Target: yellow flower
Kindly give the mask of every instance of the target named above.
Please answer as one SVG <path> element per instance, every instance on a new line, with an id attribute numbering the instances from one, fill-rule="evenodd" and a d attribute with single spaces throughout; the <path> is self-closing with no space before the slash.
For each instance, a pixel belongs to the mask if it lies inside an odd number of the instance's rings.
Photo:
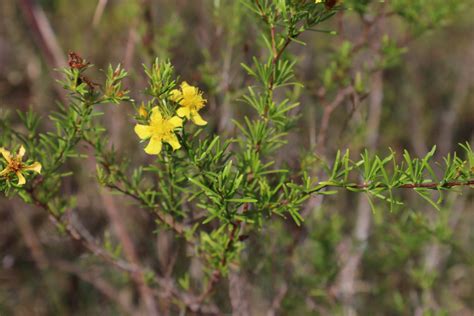
<path id="1" fill-rule="evenodd" d="M 181 117 L 185 117 L 192 120 L 195 124 L 200 126 L 208 124 L 200 115 L 198 111 L 205 106 L 206 100 L 202 96 L 202 92 L 200 92 L 198 88 L 190 85 L 186 82 L 183 82 L 180 87 L 181 90 L 175 89 L 171 91 L 171 95 L 170 99 L 178 103 L 181 107 L 177 111 L 177 115 Z"/>
<path id="2" fill-rule="evenodd" d="M 138 115 L 142 118 L 146 118 L 148 114 L 146 108 L 143 103 L 142 103 L 139 108 L 138 111 Z"/>
<path id="3" fill-rule="evenodd" d="M 18 185 L 20 186 L 26 183 L 25 177 L 22 175 L 26 171 L 32 171 L 40 174 L 42 166 L 39 162 L 35 162 L 30 165 L 25 164 L 22 160 L 25 153 L 25 147 L 21 146 L 17 154 L 18 155 L 13 155 L 7 150 L 3 148 L 0 148 L 0 152 L 3 157 L 6 161 L 7 165 L 4 170 L 0 172 L 0 177 L 5 177 L 14 172 L 18 178 Z"/>
<path id="4" fill-rule="evenodd" d="M 175 129 L 182 126 L 182 119 L 176 116 L 167 119 L 162 116 L 158 107 L 154 107 L 151 112 L 150 121 L 149 125 L 145 125 L 137 124 L 134 130 L 140 139 L 150 139 L 149 144 L 145 148 L 145 153 L 152 155 L 156 155 L 161 152 L 162 142 L 166 142 L 172 146 L 173 150 L 179 149 L 181 146 L 174 132 Z"/>

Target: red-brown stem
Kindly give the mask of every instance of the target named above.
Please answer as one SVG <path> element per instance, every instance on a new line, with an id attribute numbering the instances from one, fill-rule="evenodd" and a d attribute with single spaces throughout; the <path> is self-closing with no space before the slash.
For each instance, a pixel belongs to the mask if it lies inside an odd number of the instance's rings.
<path id="1" fill-rule="evenodd" d="M 395 188 L 407 189 L 426 188 L 430 189 L 445 188 L 450 188 L 458 186 L 467 186 L 474 185 L 474 180 L 469 180 L 467 181 L 451 181 L 443 183 L 434 182 L 424 183 L 412 183 L 404 184 L 400 186 L 399 186 Z M 359 189 L 367 188 L 371 185 L 369 184 L 359 184 L 355 185 L 350 185 L 346 187 L 357 188 L 361 188 Z M 380 188 L 387 187 L 386 185 L 381 184 L 376 186 L 376 188 Z"/>
<path id="2" fill-rule="evenodd" d="M 415 189 L 419 188 L 432 189 L 445 189 L 460 186 L 474 186 L 474 179 L 465 181 L 448 181 L 443 183 L 439 182 L 415 183 L 408 183 L 397 186 L 392 187 L 391 189 Z M 309 194 L 311 194 L 320 191 L 325 188 L 333 187 L 338 188 L 366 189 L 372 187 L 371 183 L 348 184 L 329 184 L 307 192 Z M 372 188 L 390 188 L 385 184 L 381 183 L 374 186 Z"/>
<path id="3" fill-rule="evenodd" d="M 215 269 L 213 272 L 210 280 L 207 286 L 205 291 L 199 296 L 197 303 L 200 306 L 205 300 L 213 291 L 215 286 L 222 276 L 221 270 Z M 228 257 L 227 259 L 227 254 L 233 246 L 239 226 L 238 224 L 232 223 L 232 228 L 229 234 L 229 239 L 220 262 L 223 267 L 227 264 Z"/>

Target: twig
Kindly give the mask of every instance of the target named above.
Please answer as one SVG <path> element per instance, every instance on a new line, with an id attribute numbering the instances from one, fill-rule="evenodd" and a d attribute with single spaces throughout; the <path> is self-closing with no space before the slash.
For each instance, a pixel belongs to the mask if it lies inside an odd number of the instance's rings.
<path id="1" fill-rule="evenodd" d="M 37 234 L 26 215 L 25 212 L 18 212 L 13 210 L 14 217 L 22 235 L 27 245 L 30 249 L 34 259 L 40 269 L 45 269 L 49 266 L 61 269 L 60 270 L 75 274 L 83 280 L 93 285 L 101 293 L 109 299 L 117 303 L 126 312 L 131 315 L 135 313 L 131 305 L 120 298 L 120 296 L 114 288 L 107 282 L 103 279 L 90 273 L 83 272 L 82 270 L 70 263 L 65 261 L 52 260 L 48 260 Z"/>
<path id="2" fill-rule="evenodd" d="M 198 306 L 202 304 L 206 299 L 214 290 L 215 286 L 222 277 L 222 273 L 218 268 L 212 272 L 211 278 L 206 288 L 202 294 L 198 297 L 197 302 Z M 229 239 L 225 249 L 222 255 L 221 262 L 220 261 L 221 266 L 225 267 L 227 263 L 228 258 L 227 257 L 228 252 L 231 250 L 234 244 L 235 240 L 239 227 L 240 226 L 232 222 L 232 228 L 229 234 Z"/>
<path id="3" fill-rule="evenodd" d="M 153 211 L 158 218 L 160 222 L 166 225 L 172 229 L 176 233 L 180 236 L 186 239 L 191 245 L 195 245 L 195 241 L 189 238 L 185 234 L 186 228 L 181 224 L 175 221 L 173 217 L 170 215 L 157 208 L 153 208 Z M 149 207 L 139 196 L 128 190 L 122 188 L 117 185 L 113 184 L 107 184 L 106 186 L 121 193 L 130 197 L 137 201 L 145 207 Z"/>
<path id="4" fill-rule="evenodd" d="M 142 37 L 142 43 L 149 57 L 153 59 L 157 55 L 154 47 L 155 35 L 155 28 L 153 24 L 153 14 L 152 10 L 153 4 L 152 6 L 151 0 L 142 0 L 143 16 L 143 21 L 145 24 L 145 31 Z"/>
<path id="5" fill-rule="evenodd" d="M 64 231 L 71 239 L 76 241 L 87 250 L 99 258 L 110 264 L 113 267 L 117 269 L 131 274 L 139 272 L 143 275 L 149 272 L 131 263 L 114 257 L 108 252 L 97 244 L 93 239 L 91 235 L 83 229 L 73 225 L 69 222 L 64 222 L 60 216 L 55 214 L 53 210 L 45 203 L 41 202 L 30 190 L 29 193 L 35 204 L 48 212 L 50 220 L 60 229 Z M 174 284 L 165 279 L 159 277 L 155 275 L 155 280 L 163 289 L 164 294 L 154 293 L 157 297 L 169 298 L 169 294 L 178 301 L 183 303 L 188 309 L 197 312 L 201 312 L 204 314 L 219 314 L 217 307 L 213 305 L 208 305 L 202 304 L 198 305 L 194 304 L 197 300 L 194 296 L 180 292 Z"/>
<path id="6" fill-rule="evenodd" d="M 108 1 L 109 0 L 99 0 L 94 13 L 92 24 L 95 29 L 99 24 L 103 14 Z"/>
<path id="7" fill-rule="evenodd" d="M 329 126 L 330 119 L 332 114 L 334 110 L 342 104 L 348 95 L 349 95 L 355 92 L 352 86 L 349 86 L 345 88 L 338 91 L 332 102 L 328 104 L 324 103 L 324 109 L 323 114 L 320 125 L 321 126 L 318 134 L 316 146 L 317 150 L 323 155 L 325 154 L 326 148 L 327 134 Z"/>
<path id="8" fill-rule="evenodd" d="M 128 315 L 134 315 L 137 313 L 128 300 L 120 299 L 121 295 L 113 286 L 102 278 L 98 277 L 98 275 L 89 272 L 85 272 L 82 268 L 76 266 L 66 261 L 59 260 L 55 260 L 50 262 L 51 266 L 65 272 L 71 273 L 77 276 L 82 280 L 94 286 L 99 292 L 110 300 L 117 303 Z"/>
<path id="9" fill-rule="evenodd" d="M 415 189 L 420 188 L 437 190 L 440 189 L 446 189 L 454 187 L 463 186 L 470 186 L 474 185 L 474 178 L 469 180 L 463 181 L 452 180 L 454 181 L 438 182 L 412 183 L 408 183 L 397 186 L 391 189 Z M 329 187 L 340 188 L 362 189 L 373 188 L 390 188 L 386 185 L 381 183 L 374 185 L 369 183 L 347 184 L 341 184 L 331 183 L 320 186 L 313 190 L 306 192 L 309 194 L 317 192 Z"/>
<path id="10" fill-rule="evenodd" d="M 239 316 L 247 316 L 251 315 L 250 310 L 249 302 L 247 298 L 250 295 L 249 290 L 249 285 L 245 275 L 243 275 L 239 269 L 233 269 L 229 273 L 229 283 L 228 287 L 229 297 L 232 308 L 232 315 Z"/>
<path id="11" fill-rule="evenodd" d="M 125 261 L 120 260 L 113 257 L 105 250 L 98 245 L 96 243 L 89 235 L 79 228 L 74 226 L 70 223 L 64 222 L 61 217 L 52 210 L 49 205 L 43 202 L 35 195 L 33 191 L 29 190 L 30 196 L 35 204 L 48 212 L 50 220 L 58 227 L 63 230 L 68 234 L 71 239 L 77 241 L 85 248 L 95 255 L 110 263 L 115 267 L 119 269 L 131 273 L 135 273 L 137 270 L 139 268 Z"/>
<path id="12" fill-rule="evenodd" d="M 140 266 L 138 256 L 134 244 L 123 223 L 123 220 L 112 198 L 107 194 L 103 193 L 101 195 L 105 209 L 115 229 L 118 238 L 123 247 L 125 256 L 130 263 L 138 267 Z M 132 278 L 137 285 L 143 300 L 146 306 L 148 315 L 158 315 L 157 307 L 154 301 L 153 294 L 151 290 L 145 281 L 145 277 L 142 272 L 141 268 L 134 273 L 132 273 Z"/>
<path id="13" fill-rule="evenodd" d="M 26 244 L 30 250 L 33 258 L 39 269 L 44 269 L 48 267 L 48 260 L 41 245 L 40 240 L 35 232 L 34 228 L 30 221 L 28 214 L 22 210 L 15 210 L 11 202 L 12 212 L 16 223 L 24 239 Z"/>
<path id="14" fill-rule="evenodd" d="M 361 259 L 366 247 L 366 242 L 369 235 L 371 223 L 371 212 L 369 204 L 365 196 L 360 196 L 356 220 L 356 224 L 353 231 L 353 235 L 349 249 L 350 253 L 347 259 L 342 263 L 342 267 L 337 278 L 337 291 L 341 297 L 345 314 L 350 315 L 354 314 L 353 299 L 357 274 Z M 377 70 L 373 75 L 371 89 L 369 96 L 369 116 L 367 126 L 366 142 L 369 148 L 374 149 L 376 146 L 378 138 L 381 115 L 383 96 L 383 74 L 382 70 Z M 381 31 L 383 19 L 377 17 L 371 26 L 377 31 Z M 371 37 L 367 42 L 369 46 L 378 39 Z M 381 10 L 381 14 L 384 15 L 385 9 L 385 4 Z M 363 183 L 361 188 L 366 187 Z"/>
<path id="15" fill-rule="evenodd" d="M 270 308 L 268 312 L 267 311 L 267 316 L 274 316 L 278 314 L 278 310 L 279 310 L 288 290 L 288 287 L 287 283 L 283 283 L 280 287 L 280 288 L 277 294 L 274 298 Z"/>
<path id="16" fill-rule="evenodd" d="M 439 148 L 438 155 L 444 155 L 451 150 L 453 136 L 456 129 L 455 127 L 457 118 L 461 109 L 461 108 L 469 94 L 471 88 L 473 84 L 473 78 L 474 72 L 472 67 L 466 67 L 465 65 L 461 65 L 460 75 L 454 87 L 453 95 L 446 111 L 441 116 L 441 121 L 438 144 L 439 144 Z M 471 44 L 471 48 L 467 52 L 470 56 L 471 61 L 474 57 L 474 44 Z"/>
<path id="17" fill-rule="evenodd" d="M 186 235 L 186 227 L 180 223 L 175 221 L 172 216 L 164 212 L 157 207 L 152 207 L 154 214 L 158 217 L 159 221 L 168 226 L 176 233 L 180 236 L 184 238 L 187 242 L 194 246 L 195 244 L 194 240 L 193 240 Z M 130 197 L 136 201 L 141 205 L 147 208 L 151 208 L 139 195 L 132 191 L 128 189 L 122 187 L 117 184 L 107 183 L 106 187 L 119 192 L 125 195 Z M 96 158 L 96 162 L 98 163 L 109 172 L 111 172 L 109 163 L 105 160 L 101 159 L 97 159 L 99 153 L 95 149 L 95 145 L 92 141 L 88 139 L 83 140 L 94 150 L 94 154 Z M 126 187 L 130 187 L 130 183 L 128 183 L 124 177 L 120 177 L 123 183 Z"/>
<path id="18" fill-rule="evenodd" d="M 66 65 L 66 60 L 47 17 L 39 5 L 35 4 L 32 0 L 20 0 L 18 2 L 21 10 L 26 20 L 30 27 L 36 41 L 44 56 L 46 61 L 49 65 L 48 69 L 50 69 L 51 75 L 55 78 L 59 79 L 57 73 L 52 70 L 57 69 Z M 63 102 L 67 100 L 65 92 L 62 88 L 57 85 L 54 85 L 55 91 Z"/>

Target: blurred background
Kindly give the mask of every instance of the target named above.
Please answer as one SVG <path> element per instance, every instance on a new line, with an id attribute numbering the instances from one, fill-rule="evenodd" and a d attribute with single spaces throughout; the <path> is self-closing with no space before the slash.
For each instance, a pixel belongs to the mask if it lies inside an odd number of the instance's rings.
<path id="1" fill-rule="evenodd" d="M 215 296 L 224 313 L 240 315 L 351 315 L 357 311 L 361 315 L 474 315 L 474 202 L 472 189 L 461 190 L 447 195 L 439 211 L 410 193 L 403 193 L 406 205 L 391 212 L 385 204 L 376 204 L 377 212 L 372 212 L 366 200 L 353 193 L 342 193 L 324 200 L 312 199 L 303 212 L 306 221 L 303 229 L 282 221 L 272 221 L 258 234 L 250 237 L 239 268 Z M 237 100 L 252 83 L 240 65 L 263 53 L 256 18 L 240 1 L 222 0 L 1 0 L 0 5 L 0 110 L 9 112 L 9 120 L 19 123 L 14 111 L 31 108 L 44 118 L 43 131 L 48 129 L 47 115 L 67 98 L 57 80 L 61 76 L 55 69 L 67 66 L 67 51 L 74 51 L 95 65 L 90 77 L 100 78 L 107 65 L 121 63 L 129 73 L 126 85 L 137 102 L 142 101 L 146 80 L 141 64 L 150 64 L 155 57 L 169 58 L 181 78 L 200 87 L 209 101 L 204 114 L 211 131 L 230 136 L 236 132 L 231 120 L 252 114 L 250 108 Z M 404 148 L 417 156 L 425 155 L 434 144 L 438 145 L 438 159 L 459 148 L 458 142 L 474 142 L 474 8 L 468 4 L 448 17 L 443 24 L 420 32 L 407 19 L 389 15 L 366 39 L 365 48 L 351 60 L 345 73 L 350 79 L 361 75 L 368 95 L 355 102 L 345 99 L 330 112 L 326 110 L 340 90 L 329 87 L 323 76 L 346 40 L 356 46 L 366 25 L 352 12 L 340 13 L 321 29 L 338 30 L 338 36 L 322 32 L 306 32 L 302 38 L 306 45 L 292 44 L 289 51 L 297 61 L 296 76 L 306 87 L 294 91 L 301 103 L 299 125 L 289 136 L 291 141 L 275 160 L 319 172 L 316 156 L 333 157 L 335 150 L 349 148 L 357 154 L 365 147 L 382 154 L 390 147 L 400 154 Z M 116 303 L 87 278 L 92 259 L 76 245 L 57 232 L 40 209 L 0 197 L 0 315 L 115 315 L 124 313 Z M 67 168 L 75 173 L 64 181 L 63 192 L 77 196 L 77 217 L 97 239 L 116 241 L 103 205 L 107 203 L 94 180 L 94 163 L 71 160 Z M 143 261 L 160 270 L 186 253 L 167 231 L 157 231 L 153 221 L 125 198 L 117 197 L 116 202 Z M 132 129 L 134 108 L 130 103 L 105 109 L 104 123 L 114 145 L 126 156 L 143 156 Z M 407 51 L 388 60 L 383 70 L 364 72 L 386 34 Z M 133 301 L 134 292 L 125 276 L 106 271 L 99 272 L 116 287 L 116 300 Z M 202 272 L 176 260 L 176 272 L 190 270 L 192 279 L 202 278 Z M 50 260 L 61 259 L 61 264 L 50 266 Z"/>

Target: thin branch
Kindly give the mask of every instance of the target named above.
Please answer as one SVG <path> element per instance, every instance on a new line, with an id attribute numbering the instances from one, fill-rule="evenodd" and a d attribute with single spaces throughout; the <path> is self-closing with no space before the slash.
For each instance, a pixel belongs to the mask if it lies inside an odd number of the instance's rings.
<path id="1" fill-rule="evenodd" d="M 115 229 L 118 238 L 124 250 L 124 253 L 128 261 L 135 266 L 140 266 L 138 257 L 135 246 L 123 223 L 123 219 L 112 198 L 107 194 L 101 194 L 104 206 L 110 220 Z M 144 302 L 146 306 L 148 315 L 158 315 L 157 307 L 154 301 L 153 294 L 151 290 L 145 281 L 145 277 L 141 268 L 131 275 L 138 288 Z"/>
<path id="2" fill-rule="evenodd" d="M 14 205 L 8 201 L 7 202 L 11 209 L 16 223 L 24 239 L 26 244 L 30 250 L 33 258 L 37 266 L 40 270 L 44 269 L 48 267 L 48 259 L 32 224 L 30 221 L 29 214 L 21 210 L 15 210 Z"/>
<path id="3" fill-rule="evenodd" d="M 89 272 L 85 272 L 81 269 L 66 261 L 50 260 L 47 257 L 42 246 L 39 238 L 27 215 L 24 211 L 20 212 L 13 210 L 14 217 L 27 246 L 30 248 L 32 255 L 35 261 L 40 269 L 45 269 L 49 266 L 50 267 L 59 268 L 60 270 L 75 274 L 84 281 L 91 284 L 101 293 L 106 297 L 120 306 L 126 312 L 131 315 L 135 313 L 134 310 L 129 302 L 124 301 L 113 287 L 103 279 Z"/>
<path id="4" fill-rule="evenodd" d="M 353 306 L 354 302 L 355 284 L 357 280 L 357 273 L 359 269 L 360 262 L 366 248 L 366 244 L 371 228 L 371 210 L 367 198 L 360 195 L 357 211 L 356 222 L 350 242 L 349 254 L 342 264 L 342 267 L 337 278 L 338 282 L 337 291 L 341 296 L 343 307 L 343 311 L 348 314 L 353 314 L 355 311 Z M 373 150 L 376 148 L 378 140 L 383 98 L 383 70 L 379 69 L 372 73 L 371 88 L 369 96 L 369 115 L 367 123 L 366 145 Z M 384 19 L 379 16 L 384 14 L 386 5 L 383 5 L 379 13 L 367 29 L 367 45 L 377 53 L 378 51 L 377 45 L 380 37 L 379 33 L 383 33 L 383 23 Z M 367 188 L 366 184 L 357 185 L 360 189 Z M 375 32 L 374 36 L 368 36 L 371 32 Z"/>
<path id="5" fill-rule="evenodd" d="M 27 22 L 30 27 L 38 46 L 43 54 L 46 61 L 49 65 L 48 70 L 49 68 L 53 78 L 59 79 L 57 73 L 52 70 L 57 69 L 66 65 L 66 61 L 65 56 L 58 42 L 55 34 L 46 15 L 40 6 L 31 0 L 21 0 L 17 2 Z M 54 89 L 62 101 L 67 100 L 65 91 L 57 85 L 54 85 Z"/>
<path id="6" fill-rule="evenodd" d="M 30 189 L 29 193 L 35 204 L 48 212 L 50 220 L 60 229 L 64 231 L 71 239 L 77 241 L 87 250 L 99 258 L 110 264 L 117 269 L 131 274 L 139 272 L 144 275 L 151 271 L 142 269 L 142 268 L 131 263 L 114 257 L 107 251 L 100 246 L 95 242 L 90 234 L 80 227 L 72 225 L 69 220 L 66 222 L 50 208 L 50 206 L 42 202 Z M 188 309 L 194 312 L 200 312 L 203 314 L 219 314 L 217 307 L 213 305 L 199 304 L 200 305 L 195 304 L 197 298 L 192 295 L 180 292 L 173 283 L 168 280 L 155 275 L 155 280 L 163 289 L 163 293 L 153 293 L 158 297 L 162 297 L 169 299 L 170 295 L 179 302 L 183 303 Z"/>
<path id="7" fill-rule="evenodd" d="M 94 273 L 86 272 L 81 268 L 74 265 L 66 261 L 58 260 L 50 261 L 50 265 L 62 271 L 74 274 L 82 280 L 94 286 L 99 292 L 110 300 L 116 303 L 129 315 L 135 315 L 136 312 L 132 305 L 128 300 L 122 299 L 120 293 L 109 283 Z"/>
<path id="8" fill-rule="evenodd" d="M 273 316 L 278 315 L 278 311 L 281 307 L 283 301 L 288 291 L 288 287 L 287 283 L 283 283 L 280 287 L 278 292 L 276 296 L 275 296 L 273 300 L 270 308 L 267 313 L 267 316 Z"/>
<path id="9" fill-rule="evenodd" d="M 174 219 L 171 215 L 164 212 L 157 207 L 153 207 L 153 212 L 158 218 L 160 222 L 166 225 L 172 229 L 176 233 L 180 236 L 184 238 L 189 244 L 193 246 L 195 245 L 195 241 L 190 238 L 186 234 L 187 227 L 176 221 Z M 107 183 L 106 187 L 119 192 L 125 195 L 130 197 L 136 201 L 142 206 L 146 208 L 151 208 L 137 193 L 132 191 L 117 184 Z M 98 163 L 109 172 L 111 172 L 109 163 L 106 161 L 101 159 L 101 160 L 96 159 L 97 164 Z M 98 158 L 98 153 L 95 149 L 95 145 L 92 141 L 88 139 L 83 140 L 94 149 L 94 155 Z M 120 177 L 123 183 L 126 187 L 130 187 L 130 183 L 128 183 L 124 177 Z"/>
<path id="10" fill-rule="evenodd" d="M 324 103 L 324 108 L 323 115 L 321 119 L 320 128 L 317 139 L 317 143 L 316 147 L 321 154 L 324 155 L 326 148 L 326 143 L 328 134 L 327 134 L 329 126 L 331 116 L 335 109 L 341 105 L 345 101 L 346 97 L 354 93 L 354 90 L 352 86 L 347 87 L 342 89 L 338 91 L 332 102 L 328 104 Z"/>
<path id="11" fill-rule="evenodd" d="M 222 273 L 218 268 L 212 272 L 211 278 L 205 290 L 199 297 L 197 301 L 198 306 L 201 305 L 214 290 L 214 288 L 221 278 L 222 277 Z M 239 229 L 239 225 L 232 223 L 232 228 L 229 234 L 229 238 L 226 247 L 223 252 L 220 264 L 224 267 L 226 266 L 228 259 L 227 255 L 233 247 Z"/>
<path id="12" fill-rule="evenodd" d="M 103 14 L 108 1 L 109 0 L 99 0 L 94 13 L 92 24 L 95 29 L 99 24 Z"/>
<path id="13" fill-rule="evenodd" d="M 192 245 L 195 245 L 195 241 L 189 238 L 185 235 L 186 227 L 179 223 L 175 221 L 173 217 L 169 214 L 168 214 L 157 208 L 153 208 L 154 214 L 158 217 L 159 221 L 172 229 L 176 233 L 180 236 L 184 238 L 189 243 Z M 138 202 L 143 206 L 149 208 L 149 207 L 138 195 L 115 184 L 107 184 L 106 186 L 111 189 L 119 192 L 132 198 Z"/>
<path id="14" fill-rule="evenodd" d="M 407 183 L 396 186 L 391 188 L 385 184 L 381 183 L 373 185 L 369 183 L 365 183 L 353 184 L 355 183 L 343 184 L 331 183 L 318 186 L 317 184 L 316 188 L 307 192 L 309 194 L 317 192 L 322 190 L 326 188 L 330 188 L 332 187 L 336 188 L 357 189 L 379 188 L 394 189 L 415 189 L 420 188 L 436 190 L 443 189 L 447 189 L 455 187 L 470 186 L 474 186 L 474 179 L 463 181 L 456 181 L 436 182 L 414 183 Z"/>

